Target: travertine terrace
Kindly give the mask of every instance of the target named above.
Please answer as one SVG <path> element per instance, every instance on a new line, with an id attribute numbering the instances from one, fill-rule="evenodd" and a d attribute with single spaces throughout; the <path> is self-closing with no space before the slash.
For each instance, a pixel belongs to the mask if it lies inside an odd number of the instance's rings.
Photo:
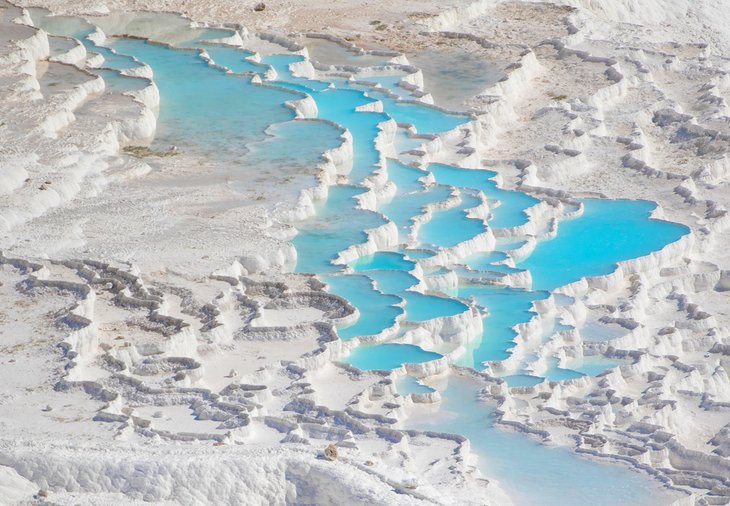
<path id="1" fill-rule="evenodd" d="M 408 420 L 439 407 L 449 378 L 464 378 L 478 386 L 480 400 L 494 407 L 496 427 L 547 446 L 564 447 L 594 461 L 642 474 L 656 504 L 728 504 L 730 500 L 730 220 L 727 210 L 730 176 L 730 14 L 721 1 L 659 0 L 472 1 L 336 2 L 271 1 L 259 12 L 251 1 L 165 0 L 23 0 L 17 4 L 0 0 L 0 499 L 1 504 L 523 504 L 483 469 L 469 439 L 462 434 L 413 429 Z M 318 115 L 317 99 L 298 89 L 277 88 L 275 66 L 244 75 L 255 86 L 291 95 L 275 124 L 308 122 L 331 137 L 329 144 L 293 176 L 285 164 L 266 172 L 231 176 L 230 163 L 183 145 L 156 147 L 163 101 L 153 68 L 143 61 L 107 80 L 105 57 L 73 37 L 56 35 L 36 25 L 50 13 L 84 20 L 99 51 L 124 34 L 149 39 L 162 47 L 189 52 L 215 69 L 225 67 L 211 52 L 176 47 L 170 33 L 219 29 L 221 47 L 248 49 L 252 66 L 274 53 L 303 57 L 288 66 L 294 79 L 349 80 L 387 101 L 434 105 L 428 111 L 451 114 L 439 104 L 443 75 L 415 63 L 419 54 L 464 54 L 490 62 L 497 78 L 462 99 L 463 121 L 447 131 L 413 136 L 413 125 L 385 118 L 373 140 L 377 168 L 358 180 L 352 174 L 358 155 L 349 128 Z M 364 316 L 350 300 L 334 294 L 320 276 L 293 269 L 304 256 L 293 244 L 333 190 L 362 187 L 355 201 L 372 222 L 362 242 L 339 250 L 333 262 L 346 270 L 375 252 L 419 249 L 418 234 L 439 213 L 474 199 L 465 216 L 484 225 L 483 231 L 412 262 L 410 293 L 447 298 L 465 277 L 498 287 L 530 288 L 532 277 L 514 266 L 584 210 L 583 199 L 629 199 L 656 202 L 652 217 L 684 225 L 687 233 L 650 253 L 620 261 L 613 271 L 550 288 L 548 297 L 531 302 L 532 317 L 518 324 L 508 358 L 467 367 L 460 361 L 482 335 L 483 306 L 462 297 L 463 310 L 417 322 L 398 314 L 391 326 L 371 335 L 341 339 L 336 332 Z M 449 189 L 444 199 L 428 203 L 400 230 L 381 207 L 398 195 L 388 164 L 397 158 L 423 173 L 420 179 L 427 189 L 437 186 L 429 164 L 492 170 L 501 189 L 522 191 L 536 199 L 521 226 L 489 228 L 489 216 L 499 205 L 482 194 Z M 386 371 L 358 369 L 346 361 L 354 348 L 375 342 L 415 345 L 441 356 Z M 538 378 L 586 357 L 603 357 L 616 363 L 599 374 L 511 387 L 503 377 L 525 371 Z M 521 239 L 489 277 L 465 266 L 473 255 Z M 314 45 L 325 42 L 377 63 L 330 64 L 316 59 Z M 164 13 L 177 31 L 150 34 L 148 25 L 133 23 L 141 13 Z M 243 167 L 277 133 L 268 129 L 241 148 Z M 401 394 L 396 385 L 408 376 L 430 391 Z M 401 77 L 386 94 L 377 79 L 394 73 Z M 359 106 L 359 112 L 382 113 L 378 100 Z M 588 331 L 609 333 L 611 339 L 588 340 Z M 565 326 L 546 336 L 552 321 Z"/>

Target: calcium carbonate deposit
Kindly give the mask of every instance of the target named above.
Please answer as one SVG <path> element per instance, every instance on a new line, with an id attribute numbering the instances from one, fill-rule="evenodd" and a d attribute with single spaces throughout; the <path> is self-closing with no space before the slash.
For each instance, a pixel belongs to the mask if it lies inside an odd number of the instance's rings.
<path id="1" fill-rule="evenodd" d="M 333 2 L 214 0 L 0 0 L 0 504 L 115 505 L 125 504 L 296 505 L 721 505 L 730 503 L 730 158 L 730 8 L 720 0 L 486 0 Z"/>

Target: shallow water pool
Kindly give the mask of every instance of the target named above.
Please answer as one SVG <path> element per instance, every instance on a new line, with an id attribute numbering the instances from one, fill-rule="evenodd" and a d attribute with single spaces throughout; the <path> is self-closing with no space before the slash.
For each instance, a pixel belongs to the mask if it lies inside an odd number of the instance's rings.
<path id="1" fill-rule="evenodd" d="M 346 362 L 364 371 L 375 370 L 391 370 L 407 363 L 420 363 L 435 360 L 441 358 L 440 354 L 434 352 L 426 351 L 416 345 L 406 344 L 385 343 L 376 345 L 362 345 L 356 348 L 349 356 L 345 358 Z"/>
<path id="2" fill-rule="evenodd" d="M 397 252 L 377 252 L 375 254 L 360 258 L 351 264 L 355 271 L 382 270 L 394 270 L 411 271 L 416 265 L 414 261 L 405 259 L 405 255 Z"/>
<path id="3" fill-rule="evenodd" d="M 133 55 L 150 66 L 154 73 L 154 78 L 160 91 L 160 109 L 155 144 L 165 150 L 172 144 L 179 144 L 182 138 L 186 141 L 186 149 L 194 148 L 197 152 L 214 154 L 219 159 L 225 159 L 232 163 L 242 164 L 246 144 L 265 138 L 264 130 L 271 124 L 294 119 L 294 112 L 285 106 L 285 102 L 302 97 L 286 91 L 251 84 L 249 79 L 231 75 L 210 66 L 194 50 L 177 50 L 136 39 L 122 38 L 116 40 L 112 47 L 121 53 Z"/>
<path id="4" fill-rule="evenodd" d="M 500 205 L 491 210 L 492 217 L 487 221 L 493 228 L 503 228 L 519 226 L 527 222 L 527 217 L 525 210 L 537 204 L 539 200 L 525 193 L 521 192 L 506 190 L 498 187 L 492 179 L 497 173 L 486 170 L 461 168 L 440 164 L 432 164 L 427 168 L 434 176 L 438 183 L 464 188 L 468 188 L 480 191 L 489 199 L 499 201 Z"/>
<path id="5" fill-rule="evenodd" d="M 363 275 L 343 275 L 339 276 L 323 276 L 321 280 L 328 285 L 328 291 L 345 298 L 359 311 L 360 317 L 355 323 L 337 328 L 340 339 L 347 340 L 357 336 L 368 336 L 378 334 L 384 330 L 394 326 L 398 317 L 404 313 L 403 309 L 398 305 L 403 301 L 400 297 L 390 294 L 383 294 L 374 287 L 372 279 Z"/>
<path id="6" fill-rule="evenodd" d="M 419 228 L 418 238 L 422 244 L 444 247 L 453 247 L 474 237 L 486 231 L 486 229 L 481 219 L 468 217 L 467 211 L 480 205 L 482 201 L 474 195 L 462 191 L 460 195 L 461 201 L 458 205 L 447 209 L 435 211 L 431 219 Z"/>
<path id="7" fill-rule="evenodd" d="M 644 201 L 587 199 L 582 201 L 585 209 L 583 215 L 576 219 L 560 222 L 557 237 L 539 243 L 531 255 L 519 262 L 518 267 L 531 270 L 534 289 L 552 289 L 578 280 L 583 277 L 607 274 L 615 270 L 617 262 L 643 256 L 677 240 L 689 231 L 685 226 L 665 221 L 651 219 L 650 214 L 656 207 L 655 203 Z"/>
<path id="8" fill-rule="evenodd" d="M 522 434 L 502 430 L 494 426 L 494 408 L 478 399 L 479 385 L 471 380 L 453 376 L 448 379 L 448 387 L 443 393 L 439 412 L 434 412 L 424 409 L 404 423 L 407 428 L 462 434 L 470 439 L 472 451 L 479 457 L 478 466 L 483 475 L 493 477 L 510 496 L 517 506 L 583 506 L 589 504 L 595 506 L 614 506 L 618 504 L 629 506 L 659 506 L 669 504 L 676 498 L 646 476 L 621 465 L 595 462 L 578 456 L 569 449 L 548 447 Z"/>

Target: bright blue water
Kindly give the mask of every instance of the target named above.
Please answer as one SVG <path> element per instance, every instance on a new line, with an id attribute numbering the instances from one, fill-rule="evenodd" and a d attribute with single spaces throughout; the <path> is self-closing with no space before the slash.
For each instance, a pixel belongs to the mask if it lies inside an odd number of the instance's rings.
<path id="1" fill-rule="evenodd" d="M 479 368 L 480 364 L 486 361 L 503 360 L 509 357 L 509 349 L 514 346 L 513 340 L 517 333 L 511 327 L 528 321 L 536 314 L 530 310 L 533 301 L 548 298 L 549 292 L 534 292 L 510 288 L 505 288 L 489 286 L 465 286 L 459 288 L 458 295 L 464 298 L 473 297 L 477 303 L 488 310 L 488 315 L 483 320 L 483 333 L 481 344 L 472 354 L 468 354 L 458 361 L 463 365 Z"/>
<path id="2" fill-rule="evenodd" d="M 566 369 L 558 367 L 554 367 L 549 369 L 545 373 L 545 378 L 551 381 L 561 381 L 580 378 L 585 375 L 575 370 L 570 369 Z"/>
<path id="3" fill-rule="evenodd" d="M 523 269 L 514 268 L 505 264 L 497 263 L 505 259 L 507 254 L 497 251 L 486 253 L 480 253 L 470 256 L 463 260 L 463 263 L 472 269 L 486 271 L 492 271 L 504 273 L 509 273 L 522 271 Z"/>
<path id="4" fill-rule="evenodd" d="M 439 317 L 452 316 L 463 313 L 469 307 L 457 300 L 451 298 L 436 296 L 407 290 L 417 283 L 418 279 L 405 271 L 369 271 L 368 276 L 374 280 L 380 291 L 397 295 L 405 300 L 406 319 L 413 322 L 424 321 Z"/>
<path id="5" fill-rule="evenodd" d="M 354 244 L 361 244 L 366 242 L 367 236 L 364 231 L 381 225 L 385 222 L 380 216 L 372 212 L 356 209 L 354 197 L 364 191 L 364 189 L 350 186 L 335 186 L 330 189 L 329 196 L 326 202 L 318 207 L 316 216 L 297 224 L 300 232 L 292 241 L 296 248 L 298 257 L 296 268 L 297 272 L 325 273 L 337 271 L 341 269 L 331 263 L 339 252 Z"/>
<path id="6" fill-rule="evenodd" d="M 648 218 L 656 204 L 644 201 L 585 199 L 583 203 L 586 209 L 581 217 L 560 223 L 557 237 L 540 243 L 531 255 L 519 263 L 518 267 L 531 270 L 534 289 L 552 289 L 578 280 L 583 277 L 607 274 L 615 270 L 617 262 L 645 255 L 677 240 L 688 232 L 687 226 Z"/>
<path id="7" fill-rule="evenodd" d="M 484 232 L 485 228 L 481 219 L 467 217 L 466 211 L 479 205 L 481 202 L 477 196 L 461 191 L 461 204 L 451 208 L 437 211 L 433 214 L 432 219 L 420 227 L 418 235 L 420 242 L 426 245 L 432 245 L 444 247 L 451 247 L 470 239 Z"/>
<path id="8" fill-rule="evenodd" d="M 524 240 L 512 240 L 498 239 L 495 248 L 496 252 L 506 252 L 510 251 L 515 250 L 523 246 L 527 242 Z"/>
<path id="9" fill-rule="evenodd" d="M 464 260 L 464 263 L 474 269 L 478 269 L 482 266 L 489 266 L 495 263 L 506 260 L 509 256 L 505 253 L 500 251 L 494 251 L 490 252 L 478 253 L 469 257 Z"/>
<path id="10" fill-rule="evenodd" d="M 387 344 L 369 345 L 362 345 L 358 347 L 346 358 L 346 362 L 364 371 L 375 370 L 391 370 L 407 363 L 420 363 L 435 360 L 442 357 L 438 353 L 426 351 L 417 346 L 409 344 L 405 344 L 385 343 Z"/>
<path id="11" fill-rule="evenodd" d="M 353 139 L 353 168 L 350 174 L 350 180 L 357 183 L 373 172 L 380 160 L 380 153 L 376 150 L 374 140 L 379 131 L 378 124 L 388 120 L 388 116 L 382 113 L 368 112 L 356 112 L 356 107 L 373 102 L 358 91 L 334 89 L 328 89 L 320 92 L 310 92 L 318 107 L 318 117 L 328 119 L 342 125 L 350 131 Z"/>
<path id="12" fill-rule="evenodd" d="M 493 228 L 505 228 L 518 226 L 527 222 L 527 216 L 524 211 L 528 208 L 535 205 L 539 202 L 536 198 L 521 192 L 500 189 L 492 179 L 497 173 L 488 170 L 466 169 L 440 164 L 431 164 L 428 168 L 433 174 L 437 182 L 443 184 L 482 191 L 488 199 L 499 200 L 500 205 L 491 210 L 492 217 L 488 222 Z"/>
<path id="13" fill-rule="evenodd" d="M 421 134 L 430 133 L 442 133 L 452 130 L 457 127 L 470 121 L 469 117 L 445 113 L 435 108 L 424 105 L 407 102 L 402 102 L 383 93 L 371 88 L 367 95 L 382 102 L 384 110 L 389 115 L 399 124 L 409 124 L 414 126 L 417 132 Z"/>
<path id="14" fill-rule="evenodd" d="M 376 282 L 378 289 L 384 293 L 388 293 L 401 295 L 407 290 L 418 283 L 418 279 L 411 274 L 405 271 L 389 271 L 377 270 L 368 272 L 368 276 Z"/>
<path id="15" fill-rule="evenodd" d="M 390 158 L 387 163 L 388 179 L 396 185 L 398 194 L 402 195 L 405 194 L 421 191 L 424 189 L 423 184 L 419 180 L 428 173 L 417 168 L 406 165 Z"/>
<path id="16" fill-rule="evenodd" d="M 271 124 L 285 121 L 294 118 L 294 112 L 284 106 L 284 102 L 301 97 L 285 91 L 251 84 L 249 79 L 237 77 L 207 65 L 195 51 L 170 49 L 156 44 L 150 44 L 138 39 L 121 38 L 115 41 L 113 47 L 121 53 L 134 55 L 152 67 L 161 98 L 160 109 L 155 143 L 166 147 L 186 139 L 186 149 L 193 147 L 198 151 L 213 154 L 217 157 L 233 163 L 244 164 L 242 156 L 246 144 L 264 138 L 264 130 Z M 266 109 L 267 114 L 261 114 L 262 106 Z"/>
<path id="17" fill-rule="evenodd" d="M 328 284 L 328 291 L 347 299 L 351 305 L 358 309 L 361 316 L 354 324 L 337 329 L 341 339 L 346 340 L 356 336 L 366 336 L 375 335 L 394 325 L 398 317 L 404 312 L 402 308 L 397 306 L 402 299 L 394 295 L 383 294 L 374 288 L 372 280 L 364 275 L 346 275 L 342 276 L 323 276 L 322 281 Z"/>
<path id="18" fill-rule="evenodd" d="M 405 124 L 412 125 L 419 134 L 440 133 L 449 131 L 470 121 L 469 117 L 465 115 L 447 113 L 426 104 L 400 100 L 394 97 L 389 96 L 387 90 L 383 90 L 342 80 L 334 81 L 338 87 L 365 92 L 369 97 L 382 103 L 384 111 L 395 121 L 399 124 Z M 370 81 L 366 77 L 364 81 Z"/>
<path id="19" fill-rule="evenodd" d="M 521 434 L 500 430 L 494 426 L 494 407 L 476 399 L 480 386 L 469 379 L 451 376 L 448 387 L 442 394 L 443 400 L 437 413 L 425 411 L 408 419 L 407 426 L 414 429 L 463 434 L 471 440 L 471 448 L 478 456 L 478 467 L 485 476 L 494 477 L 518 506 L 577 506 L 581 505 L 606 506 L 624 505 L 628 506 L 663 505 L 671 503 L 672 497 L 645 476 L 618 465 L 599 463 L 581 458 L 568 449 L 547 447 Z"/>
<path id="20" fill-rule="evenodd" d="M 415 217 L 424 213 L 426 206 L 437 203 L 446 201 L 449 197 L 451 192 L 449 188 L 444 186 L 436 186 L 427 190 L 403 195 L 398 195 L 391 201 L 380 206 L 379 211 L 386 215 L 392 221 L 396 224 L 399 234 L 399 240 L 402 242 L 406 240 L 409 235 Z M 426 224 L 429 230 L 437 228 L 440 223 L 444 223 L 445 218 L 439 218 L 436 225 L 430 225 Z M 480 227 L 475 226 L 474 229 L 478 229 L 477 233 L 484 230 Z M 473 220 L 465 220 L 469 222 L 480 223 Z M 423 236 L 421 231 L 418 236 Z M 469 233 L 468 229 L 465 233 Z"/>
<path id="21" fill-rule="evenodd" d="M 405 255 L 397 252 L 377 252 L 375 254 L 360 258 L 351 264 L 355 271 L 380 270 L 398 270 L 411 271 L 416 265 L 414 261 L 405 259 Z"/>
<path id="22" fill-rule="evenodd" d="M 201 46 L 216 64 L 227 68 L 233 72 L 240 73 L 252 72 L 253 73 L 264 73 L 269 68 L 267 65 L 245 60 L 254 53 L 230 46 L 207 44 Z"/>
<path id="23" fill-rule="evenodd" d="M 306 94 L 310 94 L 313 90 L 302 84 L 297 83 L 293 83 L 281 81 L 267 81 L 268 85 L 273 87 L 282 88 L 293 91 Z"/>
<path id="24" fill-rule="evenodd" d="M 431 250 L 419 249 L 418 250 L 414 249 L 409 249 L 404 251 L 408 258 L 415 260 L 419 259 L 423 259 L 433 257 L 435 253 Z"/>
<path id="25" fill-rule="evenodd" d="M 628 361 L 624 360 L 610 358 L 599 355 L 594 356 L 586 356 L 579 360 L 572 361 L 567 364 L 567 367 L 580 373 L 591 376 L 596 376 L 611 368 L 614 368 L 629 363 Z"/>
<path id="26" fill-rule="evenodd" d="M 579 378 L 583 376 L 596 376 L 608 370 L 630 362 L 623 360 L 610 358 L 600 355 L 596 355 L 568 361 L 565 365 L 567 367 L 558 367 L 558 362 L 557 358 L 552 358 L 548 360 L 549 367 L 544 374 L 545 378 L 550 381 L 560 381 Z"/>
<path id="27" fill-rule="evenodd" d="M 426 321 L 438 317 L 454 316 L 465 312 L 469 307 L 456 300 L 449 298 L 415 292 L 406 292 L 403 296 L 406 301 L 407 319 L 414 322 Z"/>

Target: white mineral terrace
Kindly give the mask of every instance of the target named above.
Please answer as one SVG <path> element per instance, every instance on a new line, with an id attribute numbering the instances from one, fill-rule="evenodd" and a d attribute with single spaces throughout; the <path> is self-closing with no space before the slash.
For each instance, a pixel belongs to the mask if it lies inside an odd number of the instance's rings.
<path id="1" fill-rule="evenodd" d="M 419 2 L 278 0 L 0 0 L 0 504 L 473 505 L 730 505 L 730 107 L 730 7 L 722 0 L 424 0 Z"/>

